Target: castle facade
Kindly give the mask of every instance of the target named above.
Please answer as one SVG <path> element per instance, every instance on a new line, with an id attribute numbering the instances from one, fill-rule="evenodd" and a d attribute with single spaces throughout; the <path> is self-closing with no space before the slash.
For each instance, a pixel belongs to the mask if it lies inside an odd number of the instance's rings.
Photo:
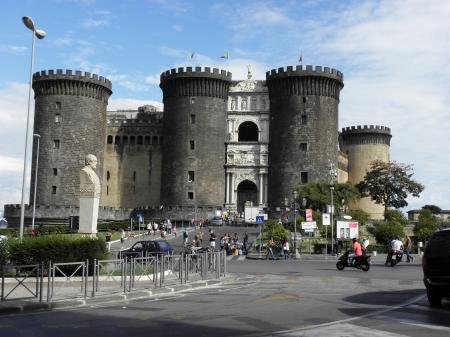
<path id="1" fill-rule="evenodd" d="M 222 70 L 196 67 L 172 69 L 161 74 L 160 86 L 163 93 L 164 112 L 149 105 L 133 110 L 107 111 L 108 99 L 112 93 L 112 83 L 101 76 L 67 70 L 43 71 L 34 74 L 35 110 L 34 132 L 41 136 L 36 192 L 36 213 L 38 219 L 62 218 L 77 214 L 79 181 L 79 171 L 84 162 L 84 156 L 89 153 L 96 154 L 99 163 L 97 171 L 102 183 L 101 204 L 99 218 L 107 219 L 128 217 L 131 211 L 136 209 L 150 216 L 169 216 L 173 219 L 189 219 L 194 215 L 210 217 L 222 211 L 243 211 L 244 205 L 252 205 L 270 211 L 286 206 L 286 200 L 291 198 L 296 185 L 314 181 L 329 181 L 336 174 L 336 182 L 360 183 L 373 159 L 388 161 L 391 135 L 389 128 L 382 126 L 355 126 L 338 129 L 339 95 L 344 85 L 342 72 L 326 67 L 299 66 L 270 70 L 264 80 L 254 80 L 250 68 L 246 80 L 233 81 L 231 73 Z M 382 217 L 383 208 L 365 197 L 354 207 L 363 209 L 376 219 Z M 34 147 L 32 163 L 31 202 L 33 198 L 37 154 Z M 6 205 L 4 214 L 10 219 L 19 213 L 17 205 Z"/>

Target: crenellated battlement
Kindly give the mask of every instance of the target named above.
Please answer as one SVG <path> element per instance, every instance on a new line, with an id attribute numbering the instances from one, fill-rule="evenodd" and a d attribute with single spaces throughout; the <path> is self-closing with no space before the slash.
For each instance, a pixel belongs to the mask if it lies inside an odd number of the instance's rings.
<path id="1" fill-rule="evenodd" d="M 54 70 L 53 69 L 49 70 L 44 70 L 33 74 L 33 81 L 45 80 L 52 79 L 50 80 L 66 79 L 70 79 L 84 81 L 93 82 L 105 86 L 110 89 L 112 89 L 112 85 L 111 81 L 104 77 L 96 74 L 92 74 L 89 72 L 83 72 L 78 70 L 74 72 L 69 69 L 64 70 L 62 69 L 58 69 Z"/>
<path id="2" fill-rule="evenodd" d="M 161 81 L 160 86 L 163 91 L 163 96 L 164 100 L 170 97 L 190 97 L 195 96 L 214 97 L 223 99 L 227 99 L 229 86 L 231 82 L 231 73 L 224 70 L 220 70 L 216 68 L 212 69 L 208 67 L 195 67 L 195 70 L 191 66 L 186 68 L 175 68 L 167 71 L 161 74 Z"/>
<path id="3" fill-rule="evenodd" d="M 324 77 L 331 78 L 343 82 L 343 74 L 338 70 L 333 68 L 327 67 L 307 65 L 304 67 L 301 65 L 299 65 L 294 68 L 293 66 L 281 67 L 277 69 L 273 69 L 266 72 L 266 79 L 274 79 L 287 77 L 306 76 L 311 76 Z"/>
<path id="4" fill-rule="evenodd" d="M 203 67 L 205 68 L 199 67 L 188 67 L 184 68 L 180 66 L 179 68 L 175 68 L 166 71 L 161 74 L 160 78 L 161 82 L 174 78 L 187 78 L 191 77 L 198 78 L 214 78 L 221 79 L 227 81 L 231 81 L 232 75 L 231 73 L 224 70 L 220 70 L 217 68 Z"/>
<path id="5" fill-rule="evenodd" d="M 375 125 L 358 125 L 354 126 L 342 128 L 342 131 L 340 135 L 342 142 L 344 146 L 351 145 L 360 145 L 369 144 L 371 145 L 382 144 L 390 146 L 390 141 L 392 137 L 391 133 L 391 129 L 385 126 Z"/>
<path id="6" fill-rule="evenodd" d="M 327 67 L 318 66 L 314 67 L 309 65 L 304 68 L 300 65 L 295 67 L 291 66 L 274 69 L 266 73 L 266 82 L 269 89 L 269 97 L 276 97 L 299 96 L 321 96 L 330 97 L 339 100 L 340 92 L 344 86 L 343 81 L 343 74 L 337 70 Z"/>
<path id="7" fill-rule="evenodd" d="M 350 133 L 374 133 L 387 134 L 391 134 L 391 130 L 389 127 L 377 125 L 356 125 L 358 126 L 354 126 L 342 128 L 342 132 L 343 134 Z"/>
<path id="8" fill-rule="evenodd" d="M 81 96 L 89 97 L 101 100 L 106 103 L 112 93 L 111 89 L 112 85 L 111 81 L 99 75 L 86 72 L 67 70 L 58 69 L 56 70 L 45 70 L 37 72 L 33 75 L 33 88 L 35 93 L 35 97 L 50 95 L 58 95 Z"/>

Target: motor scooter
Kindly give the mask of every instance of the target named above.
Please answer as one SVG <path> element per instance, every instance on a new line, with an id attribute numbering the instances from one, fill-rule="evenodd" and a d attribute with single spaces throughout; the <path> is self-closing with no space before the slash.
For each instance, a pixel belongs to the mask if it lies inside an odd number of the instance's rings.
<path id="1" fill-rule="evenodd" d="M 402 261 L 403 253 L 403 251 L 402 250 L 390 249 L 389 253 L 390 255 L 390 259 L 385 263 L 390 263 L 391 268 L 392 267 L 396 265 L 398 263 Z"/>
<path id="2" fill-rule="evenodd" d="M 371 255 L 367 255 L 355 256 L 352 260 L 350 265 L 348 259 L 350 252 L 352 251 L 348 250 L 344 253 L 344 254 L 340 256 L 337 263 L 336 262 L 336 267 L 338 270 L 342 270 L 346 267 L 351 267 L 363 270 L 364 271 L 368 271 L 370 268 L 371 259 Z"/>

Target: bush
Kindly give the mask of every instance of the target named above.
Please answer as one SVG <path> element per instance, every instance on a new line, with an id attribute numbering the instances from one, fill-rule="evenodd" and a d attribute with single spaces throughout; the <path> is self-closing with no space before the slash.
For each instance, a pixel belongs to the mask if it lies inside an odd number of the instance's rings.
<path id="1" fill-rule="evenodd" d="M 431 210 L 427 209 L 420 210 L 418 221 L 414 227 L 414 234 L 418 241 L 426 242 L 431 235 L 439 228 L 439 225 L 436 218 L 433 214 Z"/>
<path id="2" fill-rule="evenodd" d="M 289 230 L 285 229 L 283 225 L 278 223 L 276 220 L 271 219 L 267 221 L 264 229 L 263 236 L 263 240 L 267 242 L 272 237 L 275 243 L 276 247 L 280 248 L 281 246 L 281 241 L 285 238 L 287 237 L 289 239 L 290 234 Z"/>
<path id="3" fill-rule="evenodd" d="M 380 222 L 375 225 L 374 234 L 377 242 L 383 244 L 388 244 L 397 237 L 402 238 L 404 237 L 404 229 L 403 225 L 395 221 L 389 222 Z"/>
<path id="4" fill-rule="evenodd" d="M 43 262 L 47 265 L 51 261 L 56 263 L 67 262 L 75 262 L 98 259 L 106 259 L 108 255 L 105 242 L 103 238 L 94 238 L 83 236 L 74 236 L 51 235 L 39 237 L 25 237 L 22 241 L 16 240 L 10 240 L 9 245 L 9 251 L 10 261 L 17 264 L 31 264 Z"/>
<path id="5" fill-rule="evenodd" d="M 387 248 L 388 246 L 384 244 L 369 244 L 368 248 L 368 252 L 371 254 L 374 250 L 375 251 L 378 253 L 387 253 Z"/>
<path id="6" fill-rule="evenodd" d="M 354 220 L 357 220 L 360 226 L 365 226 L 370 217 L 368 213 L 362 210 L 354 210 L 350 212 L 350 217 L 351 215 Z"/>

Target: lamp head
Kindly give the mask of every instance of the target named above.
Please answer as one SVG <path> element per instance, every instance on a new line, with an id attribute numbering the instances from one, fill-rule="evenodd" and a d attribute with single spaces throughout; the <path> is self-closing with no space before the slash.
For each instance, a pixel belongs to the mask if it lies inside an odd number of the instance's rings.
<path id="1" fill-rule="evenodd" d="M 42 30 L 36 29 L 35 31 L 35 35 L 38 39 L 42 39 L 46 36 L 46 32 Z"/>
<path id="2" fill-rule="evenodd" d="M 38 134 L 33 134 L 33 137 L 38 138 L 42 137 Z"/>
<path id="3" fill-rule="evenodd" d="M 35 31 L 35 28 L 34 23 L 31 17 L 27 16 L 24 16 L 22 19 L 23 22 L 25 26 L 29 29 L 33 31 Z"/>

